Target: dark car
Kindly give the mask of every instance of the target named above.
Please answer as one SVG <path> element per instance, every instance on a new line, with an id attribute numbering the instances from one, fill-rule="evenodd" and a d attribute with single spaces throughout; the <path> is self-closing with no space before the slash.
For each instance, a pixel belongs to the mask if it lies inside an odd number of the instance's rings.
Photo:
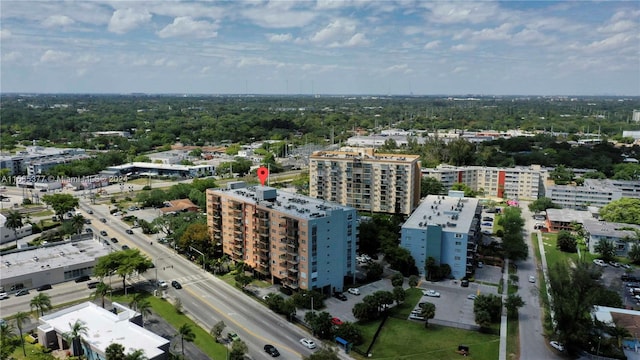
<path id="1" fill-rule="evenodd" d="M 93 233 L 93 230 L 90 228 L 86 228 L 85 231 L 87 233 Z"/>
<path id="2" fill-rule="evenodd" d="M 84 219 L 84 223 L 87 224 L 91 224 L 91 220 L 89 219 Z"/>
<path id="3" fill-rule="evenodd" d="M 482 221 L 488 222 L 492 222 L 493 220 L 493 218 L 491 217 L 484 217 L 483 216 Z"/>
<path id="4" fill-rule="evenodd" d="M 17 292 L 15 296 L 23 296 L 29 294 L 29 290 L 26 289 L 22 289 Z"/>
<path id="5" fill-rule="evenodd" d="M 90 280 L 90 276 L 88 275 L 83 275 L 75 279 L 75 282 L 78 283 L 88 281 Z"/>
<path id="6" fill-rule="evenodd" d="M 39 291 L 42 291 L 52 289 L 52 286 L 49 284 L 46 284 L 42 285 L 35 290 Z"/>
<path id="7" fill-rule="evenodd" d="M 469 287 L 469 281 L 468 279 L 465 279 L 461 280 L 460 285 L 461 283 L 461 287 Z"/>
<path id="8" fill-rule="evenodd" d="M 107 236 L 107 232 L 105 230 L 101 230 L 100 233 L 101 236 Z"/>
<path id="9" fill-rule="evenodd" d="M 346 301 L 349 299 L 342 293 L 334 293 L 334 295 L 333 296 L 338 299 L 342 301 Z"/>
<path id="10" fill-rule="evenodd" d="M 93 214 L 93 211 L 92 210 L 88 210 L 87 213 L 89 214 Z"/>
<path id="11" fill-rule="evenodd" d="M 281 355 L 280 354 L 279 351 L 272 345 L 268 344 L 264 346 L 264 351 L 273 357 L 277 357 Z"/>
<path id="12" fill-rule="evenodd" d="M 129 229 L 128 229 L 124 231 L 128 234 L 134 234 L 133 230 Z"/>
<path id="13" fill-rule="evenodd" d="M 118 239 L 114 237 L 113 237 L 109 240 L 113 243 L 118 243 Z"/>
<path id="14" fill-rule="evenodd" d="M 122 250 L 126 250 L 130 249 L 129 246 L 125 245 L 122 245 Z"/>
<path id="15" fill-rule="evenodd" d="M 176 289 L 181 289 L 182 287 L 180 283 L 177 281 L 175 280 L 171 282 L 171 285 Z"/>
<path id="16" fill-rule="evenodd" d="M 101 218 L 100 221 L 104 223 L 108 222 L 107 221 L 106 218 Z"/>
<path id="17" fill-rule="evenodd" d="M 94 281 L 87 283 L 87 287 L 90 289 L 96 288 L 97 286 L 100 282 L 98 281 Z"/>

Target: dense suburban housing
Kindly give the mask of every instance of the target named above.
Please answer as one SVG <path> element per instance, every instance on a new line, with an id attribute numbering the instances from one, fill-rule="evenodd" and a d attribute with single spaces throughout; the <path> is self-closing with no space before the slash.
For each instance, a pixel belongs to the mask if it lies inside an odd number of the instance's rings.
<path id="1" fill-rule="evenodd" d="M 371 148 L 355 148 L 350 150 L 340 151 L 317 151 L 310 156 L 309 163 L 310 170 L 309 177 L 310 196 L 316 198 L 325 200 L 356 208 L 356 210 L 409 215 L 416 207 L 420 199 L 420 164 L 418 155 L 390 154 L 377 153 Z"/>
<path id="2" fill-rule="evenodd" d="M 207 218 L 209 231 L 213 241 L 222 244 L 223 250 L 233 261 L 242 261 L 253 269 L 256 274 L 292 289 L 317 289 L 327 294 L 333 291 L 342 291 L 346 277 L 355 278 L 356 265 L 355 261 L 357 242 L 357 228 L 356 209 L 279 190 L 265 186 L 247 186 L 241 182 L 229 183 L 228 189 L 207 189 Z"/>
<path id="3" fill-rule="evenodd" d="M 421 274 L 425 274 L 425 263 L 430 256 L 436 261 L 436 265 L 447 264 L 451 267 L 452 276 L 459 279 L 472 274 L 478 242 L 481 238 L 480 225 L 480 220 L 482 209 L 477 198 L 465 198 L 462 192 L 451 191 L 448 196 L 436 195 L 429 195 L 422 201 L 420 205 L 401 227 L 401 241 L 400 246 L 408 250 L 412 255 Z"/>

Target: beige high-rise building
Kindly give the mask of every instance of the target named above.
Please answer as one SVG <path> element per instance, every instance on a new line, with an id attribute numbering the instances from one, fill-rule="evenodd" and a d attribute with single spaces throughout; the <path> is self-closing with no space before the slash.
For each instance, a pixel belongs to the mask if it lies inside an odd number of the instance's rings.
<path id="1" fill-rule="evenodd" d="M 421 178 L 419 156 L 413 155 L 376 153 L 372 148 L 356 148 L 348 151 L 321 151 L 313 153 L 310 157 L 310 196 L 316 198 L 338 203 L 364 211 L 381 212 L 395 214 L 409 214 L 418 206 L 420 199 L 420 182 Z"/>
<path id="2" fill-rule="evenodd" d="M 209 231 L 213 241 L 222 244 L 224 254 L 228 255 L 233 261 L 242 261 L 266 279 L 292 289 L 316 289 L 330 295 L 333 291 L 343 291 L 345 277 L 355 277 L 356 265 L 357 215 L 355 209 L 279 190 L 265 186 L 247 186 L 243 182 L 230 183 L 227 189 L 207 189 L 207 219 Z"/>

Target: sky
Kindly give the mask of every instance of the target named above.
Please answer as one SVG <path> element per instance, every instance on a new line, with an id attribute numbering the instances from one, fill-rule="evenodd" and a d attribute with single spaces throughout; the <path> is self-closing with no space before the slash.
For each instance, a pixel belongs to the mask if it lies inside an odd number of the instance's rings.
<path id="1" fill-rule="evenodd" d="M 640 95 L 640 1 L 416 1 L 412 0 L 222 1 L 16 1 L 0 0 L 0 92 L 68 93 L 268 94 L 465 95 Z"/>

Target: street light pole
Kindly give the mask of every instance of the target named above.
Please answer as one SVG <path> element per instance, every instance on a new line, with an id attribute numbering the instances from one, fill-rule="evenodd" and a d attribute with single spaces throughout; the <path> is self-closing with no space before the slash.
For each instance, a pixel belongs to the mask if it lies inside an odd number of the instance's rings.
<path id="1" fill-rule="evenodd" d="M 206 261 L 205 254 L 197 249 L 191 246 L 189 247 L 191 251 L 194 251 L 202 255 L 203 259 L 203 270 L 207 271 L 206 270 L 205 265 L 206 267 Z"/>

